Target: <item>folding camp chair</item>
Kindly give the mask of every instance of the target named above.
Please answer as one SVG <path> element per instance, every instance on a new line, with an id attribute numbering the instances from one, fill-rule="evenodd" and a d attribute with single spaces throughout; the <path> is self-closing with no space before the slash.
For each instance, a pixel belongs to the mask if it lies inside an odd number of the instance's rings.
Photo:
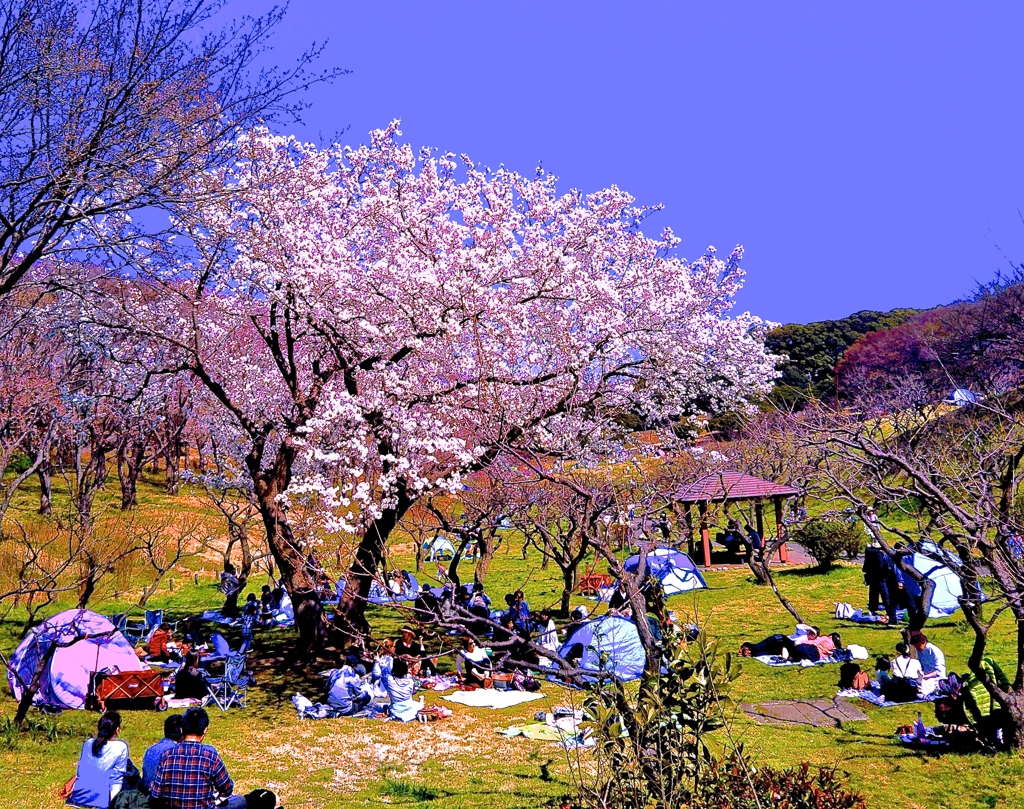
<path id="1" fill-rule="evenodd" d="M 211 699 L 221 711 L 226 711 L 234 705 L 246 709 L 246 691 L 248 686 L 252 681 L 247 668 L 245 653 L 229 655 L 225 662 L 225 670 L 222 676 L 208 679 L 208 686 Z"/>
<path id="2" fill-rule="evenodd" d="M 146 629 L 145 624 L 138 621 L 130 621 L 127 613 L 110 615 L 110 620 L 116 630 L 120 632 L 132 645 L 136 645 L 145 635 Z"/>

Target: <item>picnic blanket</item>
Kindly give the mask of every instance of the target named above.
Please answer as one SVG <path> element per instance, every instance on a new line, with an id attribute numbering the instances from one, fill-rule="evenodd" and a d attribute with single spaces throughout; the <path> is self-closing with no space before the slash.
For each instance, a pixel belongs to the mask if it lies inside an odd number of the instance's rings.
<path id="1" fill-rule="evenodd" d="M 451 694 L 440 696 L 444 700 L 473 707 L 479 707 L 495 709 L 503 709 L 527 702 L 544 698 L 545 694 L 538 692 L 504 691 L 493 689 L 480 688 L 472 691 L 457 691 Z"/>
<path id="2" fill-rule="evenodd" d="M 554 713 L 538 712 L 533 723 L 513 726 L 496 731 L 500 734 L 510 738 L 520 736 L 534 740 L 556 742 L 569 749 L 594 746 L 596 742 L 588 731 L 581 730 L 580 725 L 584 718 L 582 711 L 556 709 Z"/>
<path id="3" fill-rule="evenodd" d="M 773 667 L 788 667 L 793 666 L 806 668 L 807 667 L 817 666 L 847 662 L 849 658 L 832 656 L 827 657 L 814 662 L 807 660 L 796 661 L 776 655 L 762 655 L 751 658 L 763 664 Z"/>
<path id="4" fill-rule="evenodd" d="M 925 727 L 923 737 L 918 737 L 918 735 L 905 733 L 897 735 L 898 740 L 903 746 L 920 749 L 924 749 L 936 752 L 950 749 L 951 745 L 948 739 L 939 734 L 940 726 L 934 727 Z"/>
<path id="5" fill-rule="evenodd" d="M 220 610 L 207 610 L 202 613 L 201 620 L 229 626 L 239 623 L 240 619 L 234 619 L 224 616 Z M 278 626 L 285 627 L 294 625 L 294 618 L 289 616 L 287 612 L 278 612 L 273 615 L 272 626 Z"/>
<path id="6" fill-rule="evenodd" d="M 535 722 L 524 725 L 512 726 L 496 731 L 501 735 L 508 737 L 521 736 L 532 740 L 562 742 L 566 735 L 563 731 L 556 727 L 549 725 L 545 722 Z"/>
<path id="7" fill-rule="evenodd" d="M 863 700 L 882 708 L 887 708 L 918 703 L 922 703 L 933 702 L 942 695 L 935 693 L 926 697 L 904 702 L 895 702 L 886 700 L 884 696 L 870 689 L 843 689 L 837 692 L 837 696 L 849 699 L 854 698 Z"/>
<path id="8" fill-rule="evenodd" d="M 207 610 L 202 613 L 201 620 L 229 626 L 233 625 L 237 619 L 233 619 L 223 615 L 220 610 Z"/>

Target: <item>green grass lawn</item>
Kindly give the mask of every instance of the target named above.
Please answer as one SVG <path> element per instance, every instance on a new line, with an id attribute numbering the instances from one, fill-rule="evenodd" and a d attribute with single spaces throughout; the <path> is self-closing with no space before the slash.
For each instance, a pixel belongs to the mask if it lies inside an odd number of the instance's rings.
<path id="1" fill-rule="evenodd" d="M 312 722 L 297 720 L 289 699 L 297 691 L 321 700 L 322 679 L 313 672 L 285 670 L 280 666 L 289 630 L 273 630 L 258 636 L 255 651 L 259 684 L 249 691 L 249 709 L 214 713 L 209 741 L 219 747 L 240 790 L 265 785 L 278 791 L 287 807 L 351 807 L 380 804 L 437 807 L 538 807 L 570 791 L 566 754 L 555 744 L 500 737 L 495 730 L 531 717 L 536 711 L 572 700 L 572 694 L 548 683 L 545 700 L 498 712 L 455 705 L 452 719 L 423 725 L 349 719 Z M 924 756 L 904 750 L 894 741 L 893 729 L 914 720 L 916 706 L 883 710 L 857 703 L 871 719 L 834 729 L 757 725 L 734 713 L 730 731 L 756 761 L 785 767 L 807 759 L 816 764 L 837 764 L 849 773 L 852 785 L 867 796 L 869 807 L 957 807 L 1024 807 L 1024 761 L 1018 756 Z M 0 767 L 7 781 L 0 806 L 57 807 L 56 790 L 73 772 L 80 744 L 94 726 L 96 714 L 71 711 L 54 720 L 61 737 L 49 742 L 42 731 L 11 741 L 0 733 Z M 708 571 L 709 590 L 670 599 L 679 616 L 698 616 L 725 649 L 736 649 L 742 640 L 790 630 L 791 619 L 767 589 L 752 584 L 743 568 Z M 866 594 L 858 568 L 842 567 L 822 576 L 798 568 L 778 569 L 777 583 L 807 619 L 877 653 L 890 652 L 898 637 L 893 630 L 843 625 L 831 617 L 836 600 L 863 605 Z M 838 666 L 774 670 L 750 661 L 731 691 L 736 702 L 758 702 L 774 699 L 828 697 L 835 695 Z M 515 542 L 500 549 L 491 567 L 488 591 L 498 602 L 507 590 L 522 586 L 533 609 L 557 603 L 560 587 L 556 568 L 541 571 L 536 553 L 524 561 Z M 212 576 L 198 585 L 178 583 L 174 593 L 164 587 L 152 602 L 178 616 L 220 604 Z M 930 623 L 925 630 L 946 653 L 949 669 L 962 671 L 972 638 L 956 618 Z M 164 713 L 126 711 L 123 733 L 138 764 L 145 748 L 160 737 Z M 994 654 L 1007 668 L 1012 654 L 1011 622 L 999 624 L 994 640 Z M 373 608 L 372 621 L 380 634 L 396 630 L 402 619 L 391 609 Z M 0 649 L 9 650 L 16 641 L 13 624 L 0 626 Z M 0 700 L 0 729 L 16 708 L 9 696 Z M 93 608 L 112 613 L 116 605 L 97 603 Z M 264 580 L 256 579 L 249 586 L 257 592 Z"/>

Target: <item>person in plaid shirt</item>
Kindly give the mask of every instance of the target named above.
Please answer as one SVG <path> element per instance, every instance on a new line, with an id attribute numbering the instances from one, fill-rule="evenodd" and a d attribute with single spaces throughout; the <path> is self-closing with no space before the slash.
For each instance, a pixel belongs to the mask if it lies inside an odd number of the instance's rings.
<path id="1" fill-rule="evenodd" d="M 184 715 L 182 721 L 183 740 L 165 752 L 160 758 L 151 787 L 151 796 L 161 809 L 213 809 L 220 806 L 229 809 L 247 809 L 246 797 L 232 795 L 234 785 L 218 752 L 213 746 L 202 744 L 209 725 L 209 716 L 203 708 L 190 708 Z"/>

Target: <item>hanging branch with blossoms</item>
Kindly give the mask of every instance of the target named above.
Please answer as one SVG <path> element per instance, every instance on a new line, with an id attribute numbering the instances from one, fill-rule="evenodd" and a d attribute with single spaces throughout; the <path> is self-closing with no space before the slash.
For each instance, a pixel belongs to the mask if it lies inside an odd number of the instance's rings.
<path id="1" fill-rule="evenodd" d="M 199 380 L 237 437 L 238 468 L 250 477 L 274 556 L 292 596 L 306 642 L 316 644 L 320 610 L 304 560 L 312 544 L 350 543 L 351 561 L 338 619 L 359 631 L 367 593 L 391 532 L 414 502 L 428 492 L 458 489 L 463 476 L 494 461 L 502 448 L 524 444 L 597 460 L 614 444 L 622 414 L 631 413 L 665 422 L 702 410 L 741 406 L 768 389 L 776 360 L 763 348 L 764 323 L 748 314 L 729 316 L 743 277 L 740 247 L 722 261 L 712 248 L 692 263 L 677 255 L 678 239 L 667 228 L 658 239 L 645 236 L 640 225 L 651 212 L 615 186 L 589 194 L 556 192 L 555 177 L 540 172 L 532 178 L 402 144 L 397 121 L 359 148 L 323 148 L 254 130 L 234 146 L 242 157 L 231 167 L 195 177 L 197 203 L 177 210 L 177 246 L 137 243 L 131 260 L 162 292 L 123 302 L 116 315 L 125 328 L 174 348 L 166 371 L 188 371 Z"/>

